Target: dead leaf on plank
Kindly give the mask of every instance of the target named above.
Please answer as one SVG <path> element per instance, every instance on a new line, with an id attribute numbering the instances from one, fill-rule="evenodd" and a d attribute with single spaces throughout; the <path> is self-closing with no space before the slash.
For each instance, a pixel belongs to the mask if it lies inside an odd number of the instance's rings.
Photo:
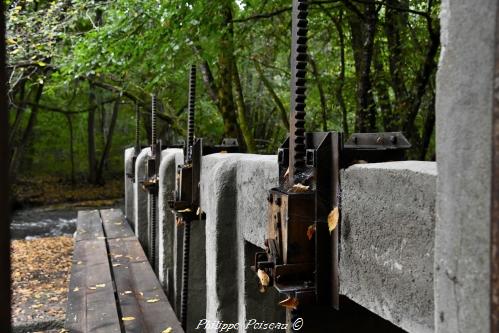
<path id="1" fill-rule="evenodd" d="M 339 211 L 338 207 L 335 207 L 330 213 L 328 216 L 328 222 L 329 232 L 332 233 L 336 228 L 338 224 L 339 220 Z"/>
<path id="2" fill-rule="evenodd" d="M 166 329 L 161 332 L 163 333 L 172 333 L 173 331 L 171 327 L 170 327 L 166 328 Z"/>
<path id="3" fill-rule="evenodd" d="M 133 294 L 131 293 L 133 292 L 128 290 L 123 293 L 125 294 Z"/>
<path id="4" fill-rule="evenodd" d="M 316 229 L 316 228 L 315 224 L 313 224 L 309 226 L 307 230 L 307 236 L 308 240 L 312 240 L 313 237 L 315 233 Z"/>
<path id="5" fill-rule="evenodd" d="M 75 287 L 73 290 L 73 292 L 75 292 L 79 291 L 79 287 Z"/>
<path id="6" fill-rule="evenodd" d="M 278 303 L 280 305 L 286 308 L 293 309 L 297 309 L 299 303 L 298 299 L 292 297 L 288 297 L 288 298 Z"/>
<path id="7" fill-rule="evenodd" d="M 197 211 L 196 212 L 197 217 L 198 216 L 202 213 L 201 208 L 202 207 L 198 207 Z"/>
<path id="8" fill-rule="evenodd" d="M 111 265 L 114 267 L 118 267 L 122 265 L 118 263 L 116 264 Z"/>
<path id="9" fill-rule="evenodd" d="M 96 288 L 103 288 L 107 285 L 105 284 L 98 284 L 97 283 Z"/>
<path id="10" fill-rule="evenodd" d="M 89 287 L 90 290 L 95 290 L 98 288 L 94 287 Z"/>
<path id="11" fill-rule="evenodd" d="M 155 303 L 160 301 L 160 299 L 156 298 L 151 298 L 153 299 L 149 299 L 145 302 L 150 303 Z"/>
<path id="12" fill-rule="evenodd" d="M 128 317 L 122 317 L 122 320 L 125 321 L 131 321 L 135 320 L 135 317 L 130 316 Z"/>
<path id="13" fill-rule="evenodd" d="M 184 213 L 191 212 L 193 211 L 189 208 L 186 208 L 186 209 L 178 211 L 178 213 Z"/>
<path id="14" fill-rule="evenodd" d="M 295 193 L 300 193 L 307 192 L 309 190 L 310 186 L 306 186 L 302 184 L 298 183 L 296 184 L 294 184 L 290 190 L 290 192 Z"/>

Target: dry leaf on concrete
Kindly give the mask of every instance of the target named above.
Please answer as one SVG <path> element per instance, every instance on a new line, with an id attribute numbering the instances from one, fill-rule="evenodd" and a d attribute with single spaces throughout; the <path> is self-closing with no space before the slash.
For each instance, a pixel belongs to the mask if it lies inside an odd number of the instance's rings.
<path id="1" fill-rule="evenodd" d="M 170 327 L 166 328 L 166 329 L 161 332 L 163 333 L 172 333 L 173 331 L 171 327 Z"/>
<path id="2" fill-rule="evenodd" d="M 135 317 L 130 316 L 128 317 L 122 317 L 122 320 L 125 321 L 130 321 L 135 320 Z"/>
<path id="3" fill-rule="evenodd" d="M 339 220 L 339 212 L 338 207 L 335 207 L 330 213 L 328 216 L 328 225 L 330 233 L 332 233 L 336 228 L 338 224 Z"/>

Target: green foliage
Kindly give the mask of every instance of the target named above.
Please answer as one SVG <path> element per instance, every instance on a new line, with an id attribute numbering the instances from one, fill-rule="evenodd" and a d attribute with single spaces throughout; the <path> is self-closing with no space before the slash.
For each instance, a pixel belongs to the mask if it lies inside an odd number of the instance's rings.
<path id="1" fill-rule="evenodd" d="M 257 140 L 260 152 L 274 153 L 286 135 L 279 109 L 256 69 L 257 63 L 286 110 L 289 106 L 290 0 L 265 1 L 257 0 L 190 1 L 180 0 L 135 1 L 125 0 L 105 1 L 99 0 L 47 1 L 22 0 L 8 3 L 7 36 L 10 74 L 11 124 L 17 123 L 14 129 L 13 142 L 21 142 L 29 118 L 36 89 L 43 83 L 43 93 L 39 102 L 38 115 L 24 164 L 26 172 L 30 171 L 68 175 L 70 168 L 69 120 L 72 124 L 76 174 L 88 173 L 88 111 L 96 107 L 95 135 L 97 157 L 104 147 L 114 100 L 119 98 L 122 102 L 107 169 L 111 173 L 120 171 L 122 147 L 133 144 L 134 104 L 140 104 L 142 112 L 147 112 L 151 93 L 157 93 L 163 107 L 162 133 L 169 143 L 181 140 L 185 132 L 189 66 L 193 63 L 205 64 L 211 71 L 218 89 L 224 84 L 220 74 L 228 55 L 232 57 L 239 73 L 245 105 L 244 113 L 251 136 Z M 415 104 L 416 114 L 411 135 L 421 153 L 431 159 L 434 143 L 423 149 L 421 143 L 425 136 L 425 124 L 434 111 L 434 79 L 436 64 L 430 64 L 429 79 L 421 94 L 417 89 L 425 62 L 436 59 L 438 53 L 428 57 L 431 40 L 430 27 L 437 31 L 439 4 L 421 0 L 376 1 L 375 33 L 372 62 L 368 68 L 371 83 L 372 109 L 376 118 L 376 130 L 412 128 L 404 123 L 411 105 Z M 359 107 L 362 58 L 355 56 L 366 52 L 365 39 L 369 1 L 321 1 L 310 4 L 309 25 L 309 53 L 317 71 L 308 66 L 307 130 L 313 131 L 326 129 L 351 132 L 358 128 Z M 216 101 L 199 74 L 196 133 L 217 144 L 225 134 L 227 120 L 221 112 L 220 100 Z M 89 94 L 95 94 L 97 107 L 90 102 Z M 143 130 L 142 139 L 145 144 L 147 131 Z M 231 13 L 232 21 L 228 20 L 227 12 Z"/>

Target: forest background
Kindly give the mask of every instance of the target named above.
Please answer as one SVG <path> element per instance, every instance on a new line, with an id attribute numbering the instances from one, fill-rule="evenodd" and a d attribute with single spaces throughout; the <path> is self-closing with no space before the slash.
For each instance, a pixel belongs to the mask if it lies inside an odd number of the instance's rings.
<path id="1" fill-rule="evenodd" d="M 157 93 L 160 103 L 159 126 L 160 137 L 165 144 L 178 143 L 185 137 L 187 120 L 188 78 L 191 63 L 198 66 L 196 135 L 212 143 L 220 143 L 223 137 L 237 137 L 245 152 L 274 154 L 288 132 L 291 24 L 291 0 L 220 0 L 216 1 L 144 0 L 20 0 L 7 2 L 7 26 L 10 133 L 10 177 L 13 182 L 21 183 L 27 179 L 48 178 L 73 185 L 84 183 L 102 185 L 109 179 L 123 180 L 123 149 L 134 144 L 136 109 L 140 111 L 141 143 L 145 145 L 150 137 L 150 94 Z M 309 0 L 309 52 L 306 128 L 310 131 L 343 131 L 347 135 L 354 132 L 403 131 L 414 146 L 408 156 L 413 159 L 434 160 L 435 78 L 440 47 L 438 14 L 440 1 L 423 0 Z"/>

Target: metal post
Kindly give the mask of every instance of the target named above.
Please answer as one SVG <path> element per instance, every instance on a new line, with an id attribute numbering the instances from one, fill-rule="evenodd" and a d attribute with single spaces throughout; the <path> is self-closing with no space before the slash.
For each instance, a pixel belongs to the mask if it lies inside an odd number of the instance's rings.
<path id="1" fill-rule="evenodd" d="M 290 104 L 291 108 L 290 117 L 289 161 L 289 179 L 292 185 L 300 182 L 300 173 L 305 167 L 305 153 L 306 155 L 305 136 L 306 78 L 307 52 L 307 39 L 308 23 L 307 19 L 308 13 L 308 0 L 293 0 L 292 11 L 292 39 L 291 62 L 291 99 Z"/>
<path id="2" fill-rule="evenodd" d="M 151 264 L 155 271 L 156 255 L 155 257 L 156 241 L 157 215 L 157 193 L 150 193 L 150 229 L 149 256 Z M 157 105 L 157 97 L 154 93 L 152 96 L 151 119 L 151 130 L 152 134 L 151 143 L 151 157 L 154 161 L 155 169 L 157 169 L 157 164 L 159 164 L 159 161 L 157 149 L 156 119 Z M 157 177 L 157 174 L 152 175 Z"/>
<path id="3" fill-rule="evenodd" d="M 194 144 L 195 105 L 196 91 L 196 65 L 192 65 L 191 67 L 189 81 L 189 89 L 188 112 L 188 129 L 187 146 L 186 163 L 192 162 L 192 148 Z"/>

